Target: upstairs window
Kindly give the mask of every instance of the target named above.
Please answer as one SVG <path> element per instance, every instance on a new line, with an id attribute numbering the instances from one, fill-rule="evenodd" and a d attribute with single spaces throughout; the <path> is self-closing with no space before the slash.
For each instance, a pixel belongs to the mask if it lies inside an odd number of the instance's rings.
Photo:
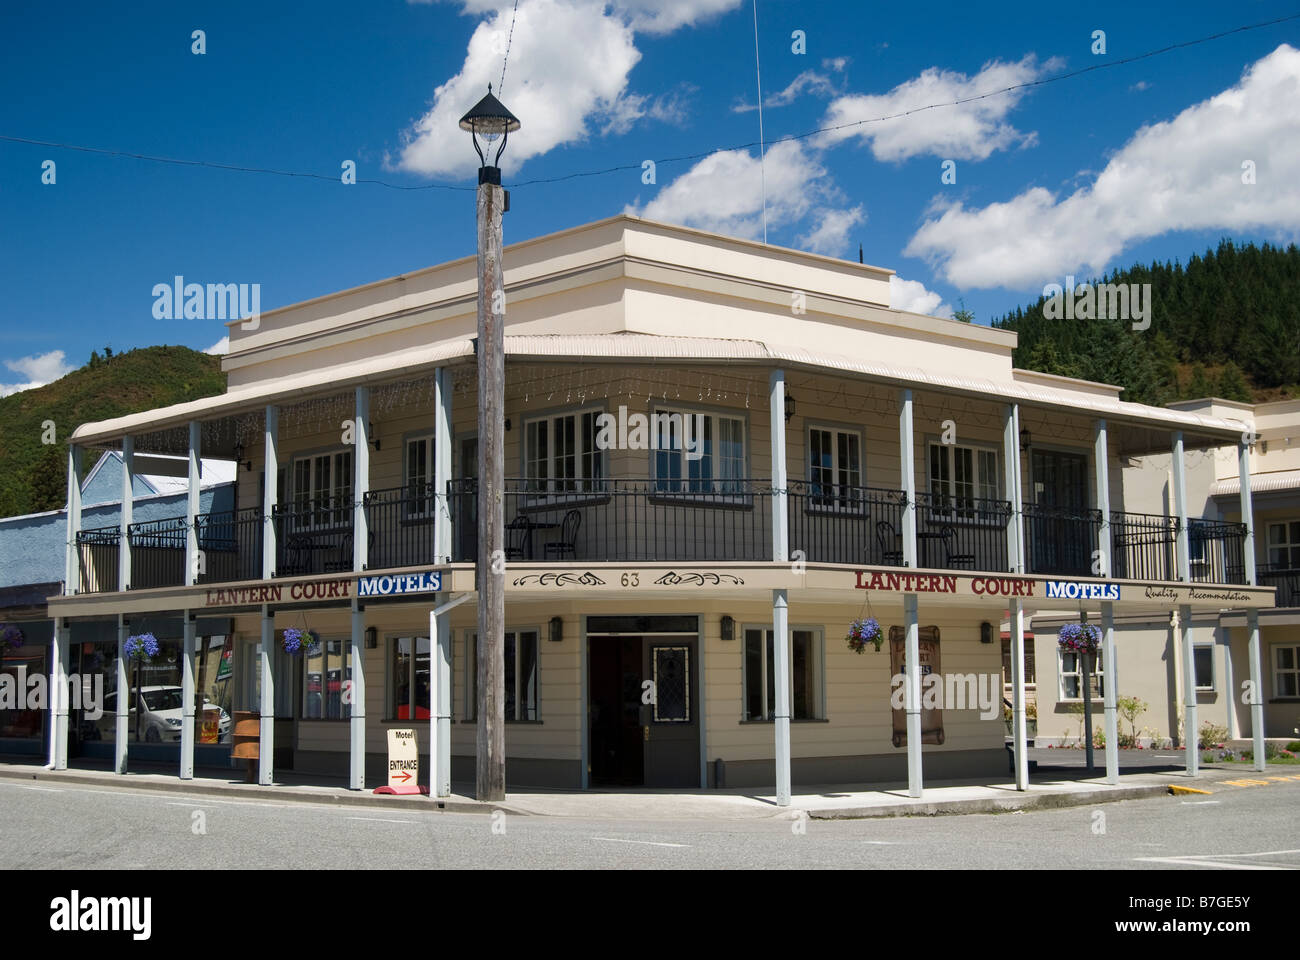
<path id="1" fill-rule="evenodd" d="M 717 414 L 679 409 L 659 408 L 654 411 L 650 425 L 654 443 L 655 486 L 657 491 L 739 495 L 745 492 L 746 441 L 744 420 Z"/>
<path id="2" fill-rule="evenodd" d="M 597 420 L 602 411 L 590 410 L 529 420 L 525 422 L 525 475 L 528 491 L 535 494 L 592 491 L 603 475 L 603 453 L 597 446 Z"/>
<path id="3" fill-rule="evenodd" d="M 809 457 L 810 505 L 824 509 L 861 511 L 864 507 L 860 489 L 862 481 L 862 442 L 860 432 L 815 426 L 810 428 L 808 445 Z"/>
<path id="4" fill-rule="evenodd" d="M 310 528 L 350 525 L 353 509 L 353 452 L 347 450 L 320 454 L 296 459 L 293 464 L 293 495 L 294 521 L 296 526 Z"/>
<path id="5" fill-rule="evenodd" d="M 931 443 L 929 449 L 929 488 L 937 510 L 963 519 L 978 519 L 982 505 L 975 500 L 993 501 L 998 499 L 998 458 L 995 450 L 954 444 Z"/>

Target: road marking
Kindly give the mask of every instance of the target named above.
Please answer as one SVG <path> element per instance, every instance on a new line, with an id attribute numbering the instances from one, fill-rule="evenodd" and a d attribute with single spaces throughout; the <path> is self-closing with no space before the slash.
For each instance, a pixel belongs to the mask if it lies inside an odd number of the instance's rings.
<path id="1" fill-rule="evenodd" d="M 1218 804 L 1221 802 L 1219 801 L 1208 800 L 1210 801 L 1181 801 L 1181 805 L 1209 805 Z"/>
<path id="2" fill-rule="evenodd" d="M 1300 869 L 1300 864 L 1251 864 L 1229 862 L 1234 859 L 1247 858 L 1254 858 L 1300 854 L 1300 850 L 1286 850 L 1264 851 L 1253 853 L 1225 854 L 1213 854 L 1182 856 L 1133 858 L 1137 861 L 1206 867 L 1220 869 L 1259 870 L 1293 870 Z"/>
<path id="3" fill-rule="evenodd" d="M 1269 780 L 1264 780 L 1252 778 L 1243 778 L 1238 780 L 1222 781 L 1222 782 L 1229 785 L 1242 787 L 1260 785 L 1270 785 Z"/>
<path id="4" fill-rule="evenodd" d="M 363 817 L 353 816 L 346 818 L 350 820 L 373 822 L 395 823 L 404 824 L 414 823 L 417 821 L 381 818 Z"/>
<path id="5" fill-rule="evenodd" d="M 870 840 L 862 841 L 864 844 L 877 845 L 898 845 L 897 843 L 888 841 Z"/>
<path id="6" fill-rule="evenodd" d="M 1174 795 L 1191 794 L 1206 795 L 1210 795 L 1211 791 L 1195 788 L 1179 785 L 1169 785 L 1169 792 Z"/>
<path id="7" fill-rule="evenodd" d="M 42 792 L 64 792 L 62 789 L 43 787 L 34 786 L 23 784 L 12 784 L 23 789 L 32 790 Z"/>
<path id="8" fill-rule="evenodd" d="M 1156 755 L 1152 758 L 1157 759 L 1183 759 L 1182 755 Z"/>
<path id="9" fill-rule="evenodd" d="M 683 844 L 637 840 L 618 838 L 593 837 L 590 839 L 601 841 L 660 846 L 665 847 L 688 847 L 691 845 Z"/>

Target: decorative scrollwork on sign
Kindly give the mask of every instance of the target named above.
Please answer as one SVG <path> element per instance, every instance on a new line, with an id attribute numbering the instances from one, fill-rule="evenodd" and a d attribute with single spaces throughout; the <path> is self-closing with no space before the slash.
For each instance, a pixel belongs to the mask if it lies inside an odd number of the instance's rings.
<path id="1" fill-rule="evenodd" d="M 572 572 L 536 574 L 530 574 L 519 577 L 514 580 L 512 585 L 518 587 L 534 582 L 540 586 L 550 586 L 559 587 L 569 585 L 583 585 L 587 586 L 606 585 L 606 581 L 588 571 L 581 574 Z"/>
<path id="2" fill-rule="evenodd" d="M 744 580 L 734 575 L 709 572 L 680 575 L 673 571 L 669 571 L 653 582 L 658 585 L 692 585 L 696 586 L 713 585 L 719 585 L 724 582 L 736 585 L 744 585 Z"/>

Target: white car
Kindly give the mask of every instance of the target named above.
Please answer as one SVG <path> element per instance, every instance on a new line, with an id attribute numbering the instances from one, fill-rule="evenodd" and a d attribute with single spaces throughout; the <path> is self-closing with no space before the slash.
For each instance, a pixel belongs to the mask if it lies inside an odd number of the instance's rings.
<path id="1" fill-rule="evenodd" d="M 130 710 L 129 729 L 134 729 L 137 719 L 137 707 L 144 706 L 139 720 L 141 738 L 148 742 L 178 742 L 181 738 L 182 716 L 182 689 L 178 686 L 146 686 L 139 689 L 135 705 Z M 113 736 L 116 711 L 116 693 L 110 693 L 104 697 L 104 712 L 97 725 L 103 738 L 108 739 Z M 218 732 L 220 742 L 227 742 L 231 727 L 231 717 L 216 704 L 205 700 L 204 709 L 219 712 Z"/>

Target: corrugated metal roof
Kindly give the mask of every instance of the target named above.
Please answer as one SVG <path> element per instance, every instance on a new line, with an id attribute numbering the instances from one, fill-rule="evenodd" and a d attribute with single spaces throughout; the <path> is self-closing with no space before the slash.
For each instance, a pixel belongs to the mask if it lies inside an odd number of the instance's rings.
<path id="1" fill-rule="evenodd" d="M 1300 469 L 1263 474 L 1250 474 L 1250 484 L 1252 493 L 1259 493 L 1300 489 Z M 1241 489 L 1240 477 L 1235 477 L 1217 481 L 1211 485 L 1210 496 L 1239 496 Z"/>
<path id="2" fill-rule="evenodd" d="M 1189 428 L 1213 434 L 1240 434 L 1248 426 L 1241 422 L 1060 390 L 1044 385 L 938 373 L 911 366 L 858 359 L 750 339 L 695 338 L 630 333 L 505 336 L 505 352 L 508 357 L 547 359 L 622 359 L 725 360 L 793 364 L 810 369 L 835 370 L 907 386 L 933 388 L 1079 412 L 1167 429 Z M 344 387 L 431 371 L 433 367 L 473 355 L 473 341 L 461 340 L 421 347 L 332 367 L 323 373 L 313 372 L 267 381 L 219 396 L 78 427 L 72 439 L 81 443 L 118 439 L 125 434 L 146 432 L 218 415 L 252 409 Z"/>

